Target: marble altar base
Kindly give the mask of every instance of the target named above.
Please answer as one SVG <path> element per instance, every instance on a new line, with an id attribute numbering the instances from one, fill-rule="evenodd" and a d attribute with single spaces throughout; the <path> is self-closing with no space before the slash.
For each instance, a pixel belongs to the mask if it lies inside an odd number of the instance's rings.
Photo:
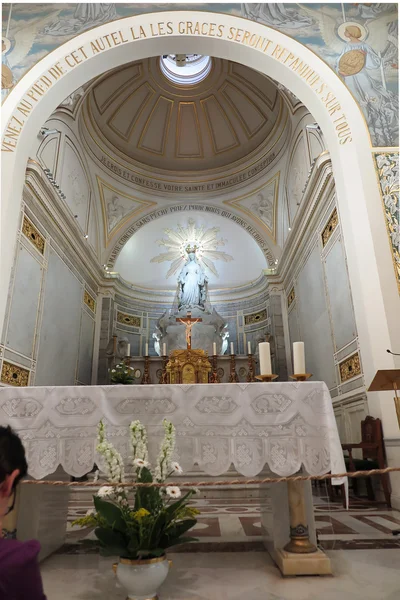
<path id="1" fill-rule="evenodd" d="M 286 482 L 274 484 L 260 484 L 261 525 L 264 545 L 272 558 L 284 576 L 307 575 L 327 575 L 332 574 L 331 564 L 330 560 L 322 550 L 307 554 L 294 554 L 283 549 L 290 540 L 290 520 L 288 486 Z M 309 539 L 312 544 L 317 544 L 311 482 L 302 482 L 304 498 L 306 518 L 309 531 Z M 271 472 L 263 473 L 262 477 L 271 477 L 275 476 Z"/>
<path id="2" fill-rule="evenodd" d="M 17 508 L 17 517 L 16 521 L 17 539 L 23 541 L 37 538 L 41 545 L 39 560 L 43 560 L 61 547 L 65 541 L 67 526 L 68 507 L 70 492 L 70 487 L 58 487 L 47 485 L 37 485 L 21 484 L 19 491 L 19 500 Z M 44 478 L 48 480 L 70 481 L 70 477 L 60 466 L 55 473 Z"/>

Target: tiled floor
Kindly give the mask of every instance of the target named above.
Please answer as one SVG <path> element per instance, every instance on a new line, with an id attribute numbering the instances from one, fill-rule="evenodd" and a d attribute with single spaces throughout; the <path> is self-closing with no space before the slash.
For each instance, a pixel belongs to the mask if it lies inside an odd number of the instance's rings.
<path id="1" fill-rule="evenodd" d="M 366 502 L 352 500 L 350 511 L 345 511 L 340 503 L 330 504 L 326 495 L 315 499 L 315 514 L 320 545 L 324 547 L 332 561 L 333 577 L 315 577 L 283 578 L 261 543 L 261 525 L 258 499 L 247 496 L 246 500 L 214 497 L 208 492 L 207 497 L 194 500 L 201 512 L 194 534 L 200 540 L 185 547 L 183 552 L 169 553 L 173 563 L 172 569 L 160 591 L 160 600 L 338 600 L 398 600 L 400 596 L 400 537 L 392 537 L 392 530 L 400 526 L 400 512 L 387 510 L 384 505 L 372 505 Z M 45 590 L 48 600 L 124 600 L 126 595 L 119 585 L 111 568 L 114 559 L 100 557 L 93 543 L 93 531 L 83 531 L 69 526 L 67 544 L 56 554 L 45 560 L 41 567 Z M 69 521 L 84 514 L 92 507 L 91 490 L 74 490 L 70 506 Z"/>
<path id="2" fill-rule="evenodd" d="M 400 596 L 399 550 L 362 550 L 356 551 L 327 551 L 332 561 L 334 577 L 317 577 L 283 578 L 266 552 L 174 554 L 172 558 L 172 568 L 159 593 L 159 600 L 392 600 L 398 600 Z M 45 592 L 49 600 L 125 600 L 126 595 L 119 586 L 111 569 L 112 559 L 93 555 L 54 555 L 43 563 L 42 570 Z"/>
<path id="3" fill-rule="evenodd" d="M 384 504 L 373 504 L 366 501 L 351 499 L 349 511 L 345 510 L 340 503 L 331 503 L 326 495 L 314 498 L 316 523 L 319 544 L 325 549 L 335 550 L 346 549 L 357 549 L 400 548 L 400 536 L 394 538 L 392 531 L 400 528 L 400 511 L 388 510 Z M 236 499 L 208 498 L 195 499 L 193 503 L 201 512 L 193 533 L 199 540 L 196 544 L 179 549 L 185 551 L 219 550 L 223 551 L 262 550 L 259 502 L 257 498 Z M 70 504 L 69 519 L 70 524 L 77 516 L 83 516 L 92 505 L 92 492 L 86 488 L 85 492 L 75 491 Z M 67 544 L 61 552 L 75 553 L 84 551 L 79 542 L 84 539 L 88 542 L 95 537 L 90 529 L 82 531 L 69 525 Z M 85 551 L 94 551 L 90 546 L 85 544 Z"/>

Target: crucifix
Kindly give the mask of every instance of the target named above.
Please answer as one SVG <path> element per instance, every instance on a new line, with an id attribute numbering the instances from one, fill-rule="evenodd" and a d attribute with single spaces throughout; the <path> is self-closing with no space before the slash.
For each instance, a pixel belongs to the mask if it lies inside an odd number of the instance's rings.
<path id="1" fill-rule="evenodd" d="M 177 318 L 176 319 L 177 322 L 179 322 L 183 323 L 186 327 L 186 334 L 187 350 L 191 350 L 191 341 L 192 337 L 191 332 L 193 325 L 198 322 L 200 322 L 203 320 L 200 318 L 192 318 L 191 313 L 191 311 L 187 311 L 187 315 L 185 319 Z"/>

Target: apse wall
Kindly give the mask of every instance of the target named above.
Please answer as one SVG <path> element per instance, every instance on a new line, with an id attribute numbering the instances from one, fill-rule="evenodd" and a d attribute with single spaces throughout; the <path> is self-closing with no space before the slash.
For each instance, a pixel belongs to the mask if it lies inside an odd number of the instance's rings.
<path id="1" fill-rule="evenodd" d="M 1 339 L 1 385 L 72 385 L 91 384 L 97 298 L 96 270 L 100 272 L 96 255 L 99 249 L 97 217 L 92 197 L 91 185 L 78 141 L 65 125 L 53 119 L 48 125 L 60 131 L 44 138 L 35 160 L 30 162 L 27 170 L 13 272 L 10 285 L 7 313 Z M 49 169 L 51 175 L 46 178 L 44 169 Z"/>
<path id="2" fill-rule="evenodd" d="M 226 322 L 229 333 L 229 343 L 234 343 L 235 353 L 239 355 L 247 355 L 247 344 L 250 340 L 253 353 L 258 353 L 258 343 L 269 338 L 271 345 L 272 363 L 275 370 L 284 381 L 287 377 L 286 356 L 281 304 L 280 297 L 269 291 L 266 278 L 262 276 L 255 282 L 236 291 L 236 300 L 232 300 L 232 289 L 210 295 L 212 306 Z M 104 298 L 102 306 L 98 377 L 98 384 L 106 383 L 108 379 L 108 368 L 109 364 L 107 354 L 112 348 L 112 334 L 116 334 L 119 340 L 125 338 L 131 345 L 131 354 L 135 365 L 135 356 L 138 360 L 145 354 L 145 344 L 149 343 L 149 356 L 158 357 L 154 347 L 154 335 L 158 319 L 173 306 L 174 294 L 167 295 L 159 293 L 153 294 L 152 301 L 128 296 L 121 291 L 116 293 L 114 298 Z M 244 381 L 246 377 L 247 372 L 238 375 Z M 228 349 L 226 356 L 230 355 Z"/>
<path id="3" fill-rule="evenodd" d="M 303 193 L 299 195 L 300 209 L 299 214 L 292 223 L 292 230 L 286 241 L 282 267 L 285 297 L 284 318 L 291 347 L 296 340 L 305 342 L 306 371 L 313 374 L 313 379 L 325 381 L 330 391 L 342 442 L 350 441 L 355 442 L 361 439 L 360 421 L 369 414 L 350 284 L 339 211 L 336 203 L 334 182 L 329 154 L 323 153 L 317 159 L 310 170 Z M 291 168 L 289 161 L 287 177 Z M 291 201 L 289 192 L 287 202 Z"/>

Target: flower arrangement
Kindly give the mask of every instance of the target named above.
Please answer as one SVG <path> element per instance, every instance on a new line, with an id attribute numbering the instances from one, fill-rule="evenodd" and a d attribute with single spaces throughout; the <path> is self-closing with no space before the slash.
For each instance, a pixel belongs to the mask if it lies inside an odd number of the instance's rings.
<path id="1" fill-rule="evenodd" d="M 109 369 L 111 382 L 117 384 L 121 384 L 128 385 L 133 383 L 134 377 L 133 372 L 135 368 L 128 366 L 123 363 L 120 363 Z"/>
<path id="2" fill-rule="evenodd" d="M 184 534 L 196 524 L 197 509 L 189 506 L 189 500 L 197 490 L 191 489 L 183 496 L 179 486 L 151 487 L 135 488 L 133 504 L 131 506 L 126 487 L 104 485 L 94 497 L 94 510 L 88 512 L 86 516 L 77 520 L 72 524 L 83 526 L 96 526 L 95 534 L 100 543 L 101 554 L 105 556 L 117 555 L 133 560 L 154 558 L 163 556 L 167 548 L 180 544 L 197 540 Z M 165 433 L 154 472 L 151 469 L 148 460 L 147 435 L 145 427 L 138 421 L 133 421 L 130 425 L 130 443 L 132 462 L 137 482 L 150 483 L 163 483 L 170 475 L 183 473 L 179 464 L 171 460 L 175 446 L 175 429 L 171 422 L 164 420 L 163 424 Z M 100 422 L 98 429 L 98 437 L 97 452 L 103 457 L 106 472 L 110 483 L 118 484 L 126 481 L 123 461 L 121 455 L 107 439 L 104 423 Z"/>

